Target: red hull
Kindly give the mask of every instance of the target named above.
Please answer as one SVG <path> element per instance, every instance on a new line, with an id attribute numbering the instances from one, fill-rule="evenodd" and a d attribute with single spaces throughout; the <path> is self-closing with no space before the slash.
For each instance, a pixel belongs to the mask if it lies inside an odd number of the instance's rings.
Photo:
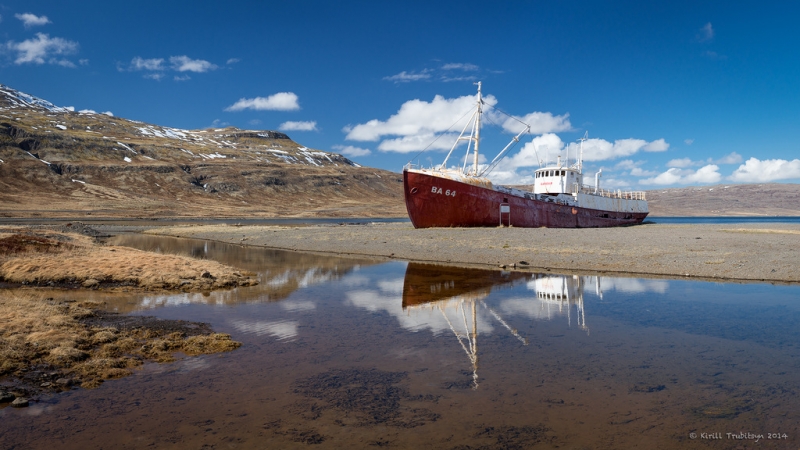
<path id="1" fill-rule="evenodd" d="M 410 262 L 407 267 L 404 279 L 402 302 L 403 308 L 442 301 L 461 296 L 487 294 L 496 286 L 510 286 L 519 282 L 526 282 L 534 278 L 533 274 L 522 272 L 512 272 L 454 267 Z"/>
<path id="2" fill-rule="evenodd" d="M 498 191 L 445 178 L 437 177 L 422 173 L 404 171 L 404 196 L 410 219 L 415 228 L 444 227 L 495 227 L 499 226 L 569 228 L 586 228 L 607 227 L 640 224 L 648 213 L 619 212 L 576 207 L 516 196 Z"/>

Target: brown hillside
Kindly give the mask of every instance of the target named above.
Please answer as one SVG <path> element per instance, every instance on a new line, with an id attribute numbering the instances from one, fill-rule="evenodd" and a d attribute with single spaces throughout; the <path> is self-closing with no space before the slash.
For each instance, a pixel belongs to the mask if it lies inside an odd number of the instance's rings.
<path id="1" fill-rule="evenodd" d="M 152 125 L 101 114 L 62 111 L 20 101 L 8 92 L 24 95 L 0 85 L 0 168 L 0 217 L 74 216 L 91 215 L 109 217 L 291 217 L 379 217 L 406 216 L 402 196 L 402 177 L 397 173 L 359 166 L 341 155 L 309 149 L 294 142 L 286 134 L 269 131 L 249 131 L 232 128 L 189 131 Z"/>
<path id="2" fill-rule="evenodd" d="M 800 216 L 800 184 L 786 184 L 770 183 L 768 184 L 721 185 L 711 186 L 664 189 L 647 191 L 648 206 L 651 216 Z"/>

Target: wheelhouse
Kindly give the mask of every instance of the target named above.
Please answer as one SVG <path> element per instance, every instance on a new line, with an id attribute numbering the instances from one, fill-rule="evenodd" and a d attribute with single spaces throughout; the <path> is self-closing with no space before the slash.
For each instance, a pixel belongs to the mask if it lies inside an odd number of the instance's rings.
<path id="1" fill-rule="evenodd" d="M 534 193 L 539 194 L 559 194 L 566 193 L 571 194 L 576 192 L 582 184 L 582 175 L 579 170 L 567 167 L 546 167 L 535 171 Z"/>

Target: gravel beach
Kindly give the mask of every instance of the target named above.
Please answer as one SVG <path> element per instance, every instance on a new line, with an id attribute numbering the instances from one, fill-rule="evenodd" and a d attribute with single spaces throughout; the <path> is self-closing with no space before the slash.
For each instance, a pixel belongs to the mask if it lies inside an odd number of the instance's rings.
<path id="1" fill-rule="evenodd" d="M 550 271 L 562 273 L 600 273 L 652 277 L 685 277 L 726 280 L 779 282 L 800 282 L 800 225 L 764 223 L 754 224 L 646 224 L 637 226 L 599 229 L 497 228 L 458 228 L 414 229 L 409 223 L 365 223 L 293 227 L 272 226 L 195 225 L 153 228 L 144 232 L 151 234 L 167 235 L 289 250 L 363 256 L 476 267 L 489 267 L 531 271 Z"/>

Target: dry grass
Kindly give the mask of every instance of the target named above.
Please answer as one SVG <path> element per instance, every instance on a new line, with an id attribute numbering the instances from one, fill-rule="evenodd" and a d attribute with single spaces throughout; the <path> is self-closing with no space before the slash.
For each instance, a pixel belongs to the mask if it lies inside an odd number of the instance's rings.
<path id="1" fill-rule="evenodd" d="M 201 260 L 183 256 L 159 254 L 124 247 L 104 246 L 93 242 L 91 238 L 76 234 L 50 232 L 37 235 L 31 231 L 0 234 L 0 279 L 9 282 L 35 285 L 60 284 L 90 288 L 124 286 L 155 289 L 208 290 L 228 287 L 254 285 L 257 281 L 236 269 L 213 261 Z"/>
<path id="2" fill-rule="evenodd" d="M 241 345 L 226 334 L 211 333 L 209 329 L 177 322 L 161 321 L 151 318 L 138 318 L 137 326 L 115 325 L 113 320 L 98 325 L 96 320 L 101 305 L 95 303 L 55 302 L 51 299 L 43 299 L 41 294 L 30 292 L 20 294 L 6 292 L 0 294 L 0 376 L 9 375 L 22 379 L 33 370 L 50 372 L 52 380 L 57 377 L 72 381 L 57 386 L 65 387 L 74 382 L 90 388 L 97 386 L 104 380 L 128 375 L 131 369 L 147 361 L 165 362 L 172 361 L 176 352 L 192 355 L 206 354 L 233 350 Z"/>

